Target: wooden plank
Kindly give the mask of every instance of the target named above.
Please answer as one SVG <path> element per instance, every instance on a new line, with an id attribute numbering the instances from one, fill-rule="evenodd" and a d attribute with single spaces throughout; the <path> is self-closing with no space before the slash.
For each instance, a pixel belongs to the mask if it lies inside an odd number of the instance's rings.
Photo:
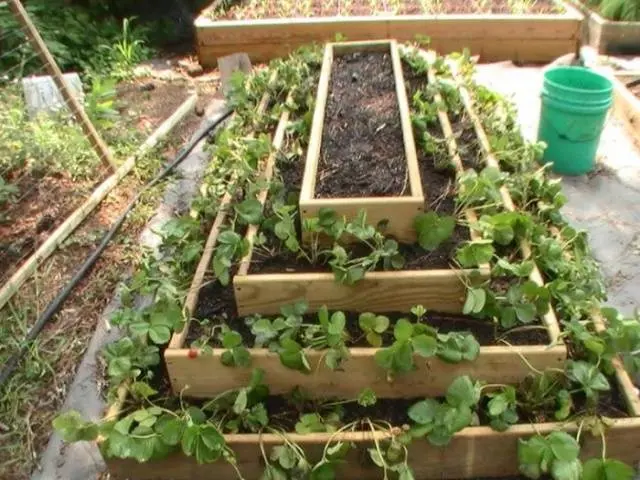
<path id="1" fill-rule="evenodd" d="M 212 354 L 201 354 L 193 358 L 189 350 L 167 350 L 164 355 L 174 395 L 182 392 L 187 397 L 209 398 L 228 390 L 241 388 L 249 383 L 253 368 L 259 368 L 265 371 L 265 382 L 269 385 L 270 393 L 276 395 L 289 393 L 294 387 L 299 387 L 312 396 L 343 398 L 355 398 L 366 387 L 373 389 L 379 398 L 411 398 L 424 396 L 437 397 L 445 393 L 453 378 L 464 374 L 489 383 L 518 384 L 531 372 L 530 365 L 539 370 L 550 368 L 561 368 L 566 359 L 566 347 L 526 346 L 514 347 L 492 346 L 481 348 L 479 357 L 474 361 L 455 364 L 447 363 L 436 358 L 428 360 L 415 355 L 416 371 L 396 376 L 393 382 L 387 381 L 387 373 L 377 365 L 374 356 L 378 349 L 371 348 L 350 348 L 350 359 L 344 362 L 342 371 L 329 370 L 324 363 L 326 351 L 311 350 L 306 353 L 313 373 L 306 375 L 283 366 L 277 354 L 270 352 L 266 349 L 251 349 L 251 368 L 231 368 L 225 366 L 219 361 L 224 349 L 214 349 Z"/>
<path id="2" fill-rule="evenodd" d="M 393 236 L 400 241 L 406 243 L 414 243 L 416 239 L 416 233 L 414 227 L 414 220 L 416 216 L 424 211 L 424 200 L 408 196 L 404 197 L 352 198 L 348 199 L 314 199 L 307 201 L 300 201 L 300 214 L 302 219 L 317 217 L 321 209 L 328 208 L 333 210 L 339 215 L 351 219 L 355 218 L 361 210 L 365 210 L 367 214 L 367 223 L 374 226 L 383 221 L 392 219 L 384 233 Z M 310 237 L 303 232 L 303 240 L 308 241 Z"/>
<path id="3" fill-rule="evenodd" d="M 409 446 L 408 461 L 417 480 L 437 479 L 467 479 L 475 477 L 498 477 L 518 475 L 517 449 L 519 440 L 528 438 L 536 434 L 546 435 L 556 430 L 564 430 L 575 435 L 578 426 L 571 424 L 546 423 L 535 425 L 517 425 L 502 433 L 496 432 L 487 427 L 469 427 L 455 435 L 451 443 L 445 447 L 435 447 L 423 440 L 416 440 Z M 165 459 L 141 464 L 132 460 L 106 459 L 109 471 L 115 475 L 138 480 L 200 480 L 236 478 L 236 472 L 228 463 L 220 461 L 213 464 L 198 465 L 195 459 L 179 454 L 174 454 Z M 380 480 L 381 470 L 362 458 L 368 458 L 365 449 L 370 447 L 377 441 L 387 438 L 387 434 L 381 432 L 357 431 L 337 435 L 327 434 L 287 434 L 286 438 L 303 448 L 311 463 L 320 460 L 324 446 L 330 442 L 352 442 L 357 446 L 350 453 L 338 474 L 338 478 L 368 480 Z M 238 468 L 245 479 L 256 479 L 261 477 L 264 467 L 260 453 L 260 444 L 268 454 L 273 447 L 283 443 L 283 436 L 271 434 L 226 435 L 227 445 L 235 452 Z M 607 445 L 607 458 L 614 458 L 633 465 L 640 459 L 640 418 L 611 420 L 612 426 L 606 431 Z M 602 455 L 601 438 L 582 432 L 581 459 L 598 458 Z"/>
<path id="4" fill-rule="evenodd" d="M 313 198 L 316 176 L 322 141 L 322 135 L 324 124 L 325 112 L 331 75 L 331 70 L 333 59 L 333 44 L 328 44 L 325 48 L 321 72 L 318 84 L 318 88 L 313 116 L 309 142 L 301 187 L 300 198 L 301 203 L 309 201 Z"/>
<path id="5" fill-rule="evenodd" d="M 414 305 L 423 305 L 428 309 L 448 313 L 460 313 L 465 300 L 466 288 L 460 277 L 474 271 L 442 270 L 423 271 L 369 272 L 356 286 L 348 286 L 336 282 L 332 273 L 263 274 L 257 275 L 235 276 L 233 282 L 238 313 L 242 316 L 258 313 L 265 315 L 278 313 L 282 305 L 292 304 L 303 298 L 309 303 L 309 311 L 315 311 L 324 305 L 330 305 L 332 309 L 340 310 L 384 312 L 397 311 L 409 311 Z M 484 270 L 482 275 L 487 276 L 489 272 Z"/>
<path id="6" fill-rule="evenodd" d="M 612 79 L 614 86 L 614 112 L 624 123 L 627 130 L 632 137 L 636 146 L 640 147 L 640 99 L 633 94 L 625 85 L 622 81 L 629 81 L 633 79 L 622 80 L 615 75 Z M 640 78 L 639 73 L 637 78 Z"/>
<path id="7" fill-rule="evenodd" d="M 399 109 L 404 144 L 405 156 L 407 162 L 409 181 L 411 192 L 411 196 L 420 199 L 425 199 L 425 193 L 423 189 L 413 133 L 413 129 L 410 112 L 400 55 L 397 42 L 395 40 L 391 42 L 391 54 L 395 80 L 397 101 Z"/>
<path id="8" fill-rule="evenodd" d="M 529 39 L 524 38 L 511 40 L 506 40 L 490 38 L 486 39 L 469 39 L 461 38 L 441 39 L 432 37 L 431 46 L 442 55 L 461 51 L 465 48 L 469 49 L 473 55 L 479 55 L 482 62 L 494 62 L 508 60 L 525 63 L 548 63 L 567 53 L 575 51 L 577 38 L 537 39 L 533 38 Z M 296 41 L 281 41 L 273 38 L 269 40 L 257 41 L 240 46 L 231 41 L 218 43 L 214 45 L 197 45 L 198 53 L 200 63 L 206 67 L 216 67 L 218 57 L 235 53 L 240 50 L 247 53 L 253 61 L 259 63 L 286 56 L 300 47 L 320 40 Z M 347 38 L 380 38 L 370 34 L 357 36 L 347 34 Z M 414 39 L 402 39 L 398 41 L 409 41 Z M 339 29 L 334 34 L 342 33 Z"/>
<path id="9" fill-rule="evenodd" d="M 481 120 L 475 110 L 473 99 L 464 85 L 458 73 L 455 63 L 450 62 L 450 66 L 462 100 L 466 111 L 472 122 L 485 159 L 485 163 L 489 167 L 500 169 L 499 163 L 492 151 L 487 135 L 483 128 Z M 560 329 L 558 321 L 551 305 L 549 310 L 543 317 L 543 321 L 549 330 L 554 341 L 559 341 L 560 333 Z M 517 211 L 515 205 L 506 186 L 501 186 L 500 192 L 505 209 L 509 211 Z M 529 279 L 540 286 L 544 286 L 544 281 L 539 269 L 534 262 L 534 267 Z M 530 243 L 526 240 L 521 240 L 519 245 L 524 259 L 531 258 L 532 252 Z"/>
<path id="10" fill-rule="evenodd" d="M 264 41 L 276 43 L 275 39 L 287 43 L 307 43 L 332 41 L 339 32 L 350 41 L 374 40 L 396 38 L 400 41 L 413 40 L 416 34 L 427 34 L 433 39 L 462 39 L 466 40 L 485 39 L 507 40 L 538 39 L 552 40 L 557 39 L 577 39 L 581 20 L 563 14 L 557 15 L 474 15 L 419 15 L 397 16 L 339 17 L 281 19 L 227 20 L 212 21 L 201 17 L 195 22 L 198 42 L 202 45 L 214 45 L 218 43 L 231 43 L 234 38 L 238 45 L 252 44 Z"/>

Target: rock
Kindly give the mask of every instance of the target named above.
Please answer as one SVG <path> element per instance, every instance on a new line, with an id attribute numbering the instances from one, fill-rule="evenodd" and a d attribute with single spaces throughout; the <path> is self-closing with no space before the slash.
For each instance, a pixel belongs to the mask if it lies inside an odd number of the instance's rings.
<path id="1" fill-rule="evenodd" d="M 178 66 L 184 70 L 189 76 L 193 77 L 201 75 L 204 71 L 203 67 L 199 64 L 188 60 L 178 60 Z"/>
<path id="2" fill-rule="evenodd" d="M 146 92 L 154 90 L 156 87 L 154 83 L 152 82 L 146 82 L 138 87 L 140 91 Z"/>

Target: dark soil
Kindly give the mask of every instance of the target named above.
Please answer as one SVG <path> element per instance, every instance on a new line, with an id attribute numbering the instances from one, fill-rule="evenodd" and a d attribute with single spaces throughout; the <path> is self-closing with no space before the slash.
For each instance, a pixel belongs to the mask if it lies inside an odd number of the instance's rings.
<path id="1" fill-rule="evenodd" d="M 380 0 L 354 0 L 350 2 L 329 2 L 322 0 L 312 0 L 310 9 L 305 8 L 301 2 L 293 2 L 289 8 L 276 0 L 265 0 L 260 3 L 260 8 L 251 7 L 248 0 L 232 2 L 232 6 L 214 11 L 209 14 L 213 19 L 247 19 L 288 17 L 286 18 L 341 16 L 376 15 L 384 14 L 393 15 L 458 13 L 514 13 L 507 0 L 495 0 L 488 2 L 475 2 L 467 0 L 445 0 L 441 2 L 434 2 L 427 7 L 422 7 L 418 0 L 410 0 L 404 1 L 396 8 L 396 2 L 384 2 Z M 559 11 L 558 6 L 550 0 L 537 0 L 527 13 L 554 13 Z"/>
<path id="2" fill-rule="evenodd" d="M 384 196 L 401 196 L 410 194 L 400 117 L 391 57 L 390 53 L 374 52 L 356 52 L 334 58 L 325 115 L 315 194 L 321 198 L 377 197 Z"/>
<path id="3" fill-rule="evenodd" d="M 237 315 L 232 285 L 224 287 L 217 282 L 212 282 L 207 284 L 201 289 L 194 317 L 198 320 L 208 319 L 212 322 L 205 327 L 196 321 L 191 323 L 187 340 L 187 345 L 210 332 L 210 325 L 216 325 L 224 322 L 231 328 L 241 334 L 246 345 L 253 345 L 254 337 L 242 318 Z M 549 338 L 545 329 L 515 330 L 511 333 L 500 331 L 495 331 L 494 326 L 486 321 L 475 319 L 469 316 L 448 314 L 433 312 L 428 312 L 424 320 L 426 324 L 438 329 L 442 333 L 448 333 L 454 331 L 466 331 L 471 332 L 482 346 L 497 345 L 496 335 L 514 345 L 543 345 L 548 344 Z M 359 312 L 344 312 L 347 318 L 347 330 L 351 338 L 347 344 L 351 347 L 364 347 L 368 346 L 358 325 Z M 383 313 L 375 312 L 388 316 L 392 326 L 399 318 L 412 318 L 410 314 L 398 312 Z M 388 346 L 393 342 L 391 327 L 383 339 L 383 345 Z M 317 323 L 317 314 L 306 314 L 304 318 L 304 323 Z M 220 346 L 218 339 L 210 339 L 211 346 Z"/>

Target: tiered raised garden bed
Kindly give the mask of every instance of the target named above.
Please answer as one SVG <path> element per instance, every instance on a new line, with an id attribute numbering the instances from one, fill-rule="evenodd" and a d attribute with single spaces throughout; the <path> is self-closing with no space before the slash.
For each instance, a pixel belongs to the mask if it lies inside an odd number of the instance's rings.
<path id="1" fill-rule="evenodd" d="M 136 423 L 152 430 L 149 456 L 144 449 L 145 462 L 110 457 L 104 458 L 111 473 L 124 478 L 147 479 L 263 478 L 266 461 L 292 466 L 286 457 L 273 458 L 274 447 L 286 446 L 315 465 L 339 444 L 350 446 L 346 459 L 330 466 L 338 468 L 336 476 L 304 476 L 299 478 L 345 478 L 380 479 L 384 471 L 374 464 L 375 453 L 402 435 L 404 424 L 418 421 L 406 409 L 427 397 L 447 398 L 443 402 L 458 401 L 469 390 L 451 392 L 451 383 L 466 375 L 483 383 L 485 389 L 506 388 L 510 385 L 525 384 L 544 370 L 563 374 L 567 352 L 553 308 L 541 318 L 539 326 L 529 324 L 525 327 L 544 331 L 540 345 L 522 344 L 513 340 L 506 346 L 483 344 L 476 358 L 447 364 L 442 356 L 414 353 L 414 368 L 391 376 L 375 359 L 379 348 L 349 346 L 349 354 L 338 369 L 325 365 L 327 350 L 304 349 L 307 365 L 306 374 L 285 364 L 278 354 L 265 348 L 249 348 L 251 366 L 225 366 L 236 347 L 250 347 L 248 329 L 242 327 L 231 284 L 225 286 L 212 279 L 204 282 L 223 225 L 231 211 L 232 195 L 225 195 L 195 274 L 185 306 L 191 320 L 181 332 L 175 332 L 164 354 L 168 375 L 163 372 L 155 382 L 160 390 L 150 403 L 168 401 L 179 413 L 142 403 L 144 411 L 136 410 L 137 416 L 115 430 L 126 437 Z M 580 437 L 582 459 L 603 457 L 601 436 L 586 433 L 597 425 L 579 416 L 595 407 L 577 395 L 577 403 L 569 406 L 576 416 L 558 416 L 565 421 L 552 422 L 557 410 L 523 414 L 518 422 L 500 433 L 488 426 L 486 404 L 473 406 L 478 412 L 477 423 L 470 418 L 459 427 L 449 443 L 436 438 L 416 438 L 397 454 L 408 461 L 414 476 L 399 477 L 426 480 L 432 478 L 455 479 L 517 475 L 520 444 L 531 437 L 563 431 Z M 448 157 L 459 179 L 465 167 L 480 170 L 484 165 L 498 170 L 498 164 L 471 94 L 454 71 L 453 81 L 461 96 L 464 115 L 469 124 L 468 133 L 454 132 L 449 114 L 447 92 L 437 79 L 435 69 L 429 68 L 418 81 L 436 91 L 432 99 L 437 111 L 436 126 L 444 135 Z M 612 392 L 597 402 L 597 413 L 606 417 L 606 457 L 634 464 L 640 456 L 640 403 L 627 373 L 613 356 Z M 276 420 L 291 414 L 292 407 L 282 399 L 294 402 L 294 423 L 249 430 L 257 433 L 224 434 L 226 458 L 221 458 L 221 442 L 225 421 L 218 419 L 203 424 L 201 409 L 217 408 L 215 401 L 232 393 L 231 404 L 246 413 L 248 398 L 255 393 L 255 372 L 262 369 L 269 396 L 266 402 L 269 416 Z M 341 405 L 349 403 L 352 421 L 341 430 L 316 433 L 293 433 L 303 402 L 329 398 Z M 442 332 L 456 332 L 459 327 L 445 324 L 463 322 L 467 329 L 495 328 L 489 321 L 461 316 L 462 299 L 450 317 L 434 312 L 411 313 L 418 317 L 413 328 L 422 323 L 440 328 Z M 273 136 L 274 151 L 259 166 L 263 180 L 270 180 L 283 167 L 281 150 L 291 113 L 285 109 Z M 193 331 L 198 329 L 205 318 L 214 318 L 214 326 L 234 328 L 233 345 L 222 348 L 214 341 L 206 345 L 194 341 Z M 345 313 L 346 322 L 354 322 L 353 313 L 375 311 L 387 314 L 397 328 L 411 304 L 399 313 L 387 306 L 397 300 L 390 296 L 388 300 L 379 300 L 380 310 L 364 303 Z M 124 418 L 135 406 L 127 392 L 131 386 L 125 383 L 118 391 L 120 397 L 107 414 L 107 419 Z M 479 166 L 469 167 L 461 143 L 479 145 Z M 500 189 L 498 205 L 508 213 L 517 209 L 506 186 Z M 534 263 L 528 280 L 537 286 L 545 285 L 543 276 Z M 522 259 L 532 258 L 534 247 L 522 239 L 518 244 Z M 272 191 L 264 186 L 255 197 L 269 209 Z M 249 225 L 246 236 L 255 249 L 260 232 L 256 225 Z M 569 451 L 552 445 L 553 455 L 570 458 L 575 449 L 570 445 Z M 329 296 L 325 303 L 331 312 L 347 307 L 337 307 Z M 469 209 L 461 216 L 475 223 L 475 212 Z M 159 430 L 170 445 L 157 447 Z M 350 287 L 353 293 L 366 286 L 363 279 Z M 116 448 L 119 457 L 137 457 L 126 450 Z M 395 339 L 406 342 L 405 333 L 393 332 Z M 605 328 L 602 320 L 594 320 L 596 330 Z M 397 296 L 402 293 L 397 286 L 389 286 Z M 175 420 L 180 421 L 169 430 L 166 423 Z M 422 163 L 421 178 L 430 169 Z M 508 256 L 512 260 L 519 254 L 515 248 Z M 157 416 L 166 416 L 161 430 Z M 174 395 L 167 391 L 167 375 Z M 119 436 L 108 440 L 118 446 Z M 410 89 L 416 77 L 406 80 Z M 353 407 L 356 398 L 363 411 Z M 250 265 L 244 257 L 239 266 Z M 198 464 L 193 454 L 205 462 Z M 364 401 L 359 398 L 369 389 Z"/>
<path id="2" fill-rule="evenodd" d="M 274 7 L 278 2 L 264 2 L 264 8 L 253 12 L 237 12 L 238 18 L 234 16 L 235 7 L 231 7 L 226 15 L 216 2 L 196 19 L 195 24 L 200 64 L 214 67 L 218 57 L 241 51 L 248 53 L 255 61 L 264 61 L 285 55 L 305 44 L 332 41 L 340 34 L 350 41 L 369 40 L 387 38 L 411 42 L 418 36 L 428 36 L 434 49 L 443 54 L 469 49 L 486 61 L 511 60 L 525 62 L 547 62 L 575 50 L 580 38 L 582 14 L 573 7 L 559 0 L 539 1 L 533 4 L 534 11 L 523 13 L 513 13 L 507 2 L 494 0 L 479 8 L 471 2 L 446 0 L 432 5 L 440 5 L 440 11 L 425 10 L 418 1 L 406 2 L 400 14 L 395 15 L 389 6 L 394 2 L 379 2 L 385 7 L 380 11 L 371 10 L 369 1 L 348 2 L 354 7 L 345 12 L 329 7 L 321 8 L 322 3 L 313 1 L 312 18 L 277 18 L 280 14 Z M 309 15 L 309 13 L 290 13 L 294 15 Z"/>
<path id="3" fill-rule="evenodd" d="M 333 273 L 250 273 L 252 253 L 243 259 L 233 280 L 235 302 L 239 317 L 252 314 L 277 315 L 283 305 L 290 305 L 302 299 L 308 303 L 310 313 L 325 305 L 335 310 L 358 312 L 407 312 L 416 305 L 422 305 L 429 311 L 461 315 L 466 295 L 465 279 L 475 272 L 486 279 L 489 267 L 461 270 L 455 268 L 377 272 L 367 272 L 362 280 L 351 286 L 337 282 Z M 559 367 L 566 359 L 566 346 L 556 343 L 560 328 L 552 309 L 542 319 L 547 331 L 537 345 L 527 342 L 517 348 L 490 343 L 481 347 L 477 361 L 452 364 L 435 358 L 415 371 L 399 377 L 392 383 L 387 381 L 385 372 L 375 365 L 376 348 L 351 348 L 351 357 L 337 373 L 323 366 L 324 352 L 311 350 L 308 355 L 313 375 L 293 372 L 282 365 L 277 355 L 265 349 L 250 350 L 255 365 L 264 370 L 272 391 L 283 393 L 291 389 L 292 382 L 317 395 L 329 392 L 350 398 L 370 385 L 380 397 L 403 397 L 410 393 L 416 395 L 441 395 L 454 376 L 465 373 L 494 382 L 504 381 L 519 382 L 531 371 L 522 356 L 537 369 Z M 174 337 L 165 356 L 174 391 L 179 391 L 188 385 L 190 396 L 205 397 L 245 384 L 251 376 L 251 369 L 229 369 L 219 362 L 224 349 L 214 348 L 210 355 L 198 355 L 196 359 L 186 343 L 189 327 Z M 318 93 L 305 174 L 311 173 L 316 162 L 324 116 L 320 114 L 326 103 L 321 99 L 327 94 L 329 79 L 327 75 L 335 45 L 329 44 L 326 49 Z M 395 42 L 367 44 L 357 42 L 338 45 L 337 50 L 365 52 L 382 48 L 386 51 L 397 48 Z M 458 174 L 464 170 L 453 137 L 449 136 L 451 141 L 448 146 Z M 447 116 L 442 110 L 439 117 L 443 131 L 451 131 Z M 465 222 L 472 223 L 477 220 L 473 211 L 467 210 L 464 216 Z M 250 228 L 246 238 L 253 244 L 258 228 Z M 542 285 L 542 278 L 536 269 L 531 279 Z M 306 203 L 303 192 L 300 199 L 301 211 Z M 476 231 L 468 232 L 469 238 L 479 238 Z M 202 285 L 195 283 L 190 290 L 198 291 Z M 333 203 L 332 207 L 340 207 L 340 203 Z"/>
<path id="4" fill-rule="evenodd" d="M 640 53 L 640 21 L 615 21 L 605 18 L 597 11 L 597 7 L 591 7 L 585 4 L 586 2 L 582 0 L 568 0 L 585 15 L 582 30 L 582 38 L 584 43 L 589 45 L 602 54 L 635 54 Z"/>

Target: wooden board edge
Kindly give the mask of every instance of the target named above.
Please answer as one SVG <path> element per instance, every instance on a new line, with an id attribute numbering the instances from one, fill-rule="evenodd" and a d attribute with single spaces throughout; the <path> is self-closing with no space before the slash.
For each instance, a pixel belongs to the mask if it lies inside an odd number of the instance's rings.
<path id="1" fill-rule="evenodd" d="M 628 133 L 636 146 L 640 147 L 640 99 L 635 96 L 626 86 L 621 80 L 618 75 L 609 76 L 614 84 L 614 113 L 623 123 Z"/>
<path id="2" fill-rule="evenodd" d="M 320 155 L 324 123 L 325 111 L 329 90 L 333 58 L 333 48 L 332 44 L 326 44 L 324 52 L 316 99 L 312 121 L 312 125 L 301 187 L 299 200 L 301 203 L 309 201 L 314 198 L 317 171 Z"/>
<path id="3" fill-rule="evenodd" d="M 422 280 L 432 278 L 442 279 L 443 278 L 456 278 L 460 275 L 469 275 L 473 272 L 479 272 L 482 278 L 488 278 L 490 272 L 488 267 L 481 268 L 458 269 L 405 270 L 383 271 L 366 272 L 365 276 L 365 280 L 382 281 L 389 279 L 406 278 L 413 278 L 417 280 Z M 312 281 L 335 281 L 334 274 L 329 272 L 302 272 L 298 273 L 279 273 L 237 275 L 233 277 L 239 284 L 243 284 L 257 282 L 278 282 L 287 281 L 291 282 Z"/>
<path id="4" fill-rule="evenodd" d="M 407 163 L 407 172 L 409 176 L 409 183 L 412 197 L 422 198 L 423 203 L 426 193 L 423 189 L 420 172 L 411 119 L 409 103 L 408 101 L 400 54 L 397 41 L 393 40 L 391 43 L 391 55 L 396 87 L 396 94 L 403 136 L 405 155 L 405 160 Z"/>

